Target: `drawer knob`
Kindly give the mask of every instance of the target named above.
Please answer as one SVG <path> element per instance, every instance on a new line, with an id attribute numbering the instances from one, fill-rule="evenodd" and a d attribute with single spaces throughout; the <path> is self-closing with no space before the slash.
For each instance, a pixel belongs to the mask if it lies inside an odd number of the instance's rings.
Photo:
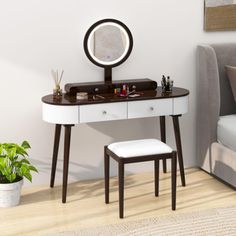
<path id="1" fill-rule="evenodd" d="M 153 111 L 154 109 L 154 107 L 150 107 L 150 110 Z"/>
<path id="2" fill-rule="evenodd" d="M 107 113 L 105 110 L 101 113 L 104 115 L 108 114 Z"/>

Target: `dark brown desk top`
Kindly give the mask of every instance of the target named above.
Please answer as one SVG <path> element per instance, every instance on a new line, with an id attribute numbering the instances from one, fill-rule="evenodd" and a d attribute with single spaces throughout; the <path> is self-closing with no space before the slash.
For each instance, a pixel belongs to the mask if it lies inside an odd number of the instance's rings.
<path id="1" fill-rule="evenodd" d="M 172 98 L 186 96 L 190 93 L 189 92 L 188 90 L 182 88 L 174 87 L 172 92 L 170 93 L 162 93 L 161 88 L 159 86 L 156 91 L 150 90 L 149 90 L 141 92 L 141 96 L 133 98 L 129 97 L 120 97 L 116 95 L 109 93 L 111 94 L 98 94 L 104 97 L 104 99 L 98 98 L 94 100 L 93 95 L 89 95 L 89 98 L 86 100 L 77 100 L 75 96 L 68 96 L 67 94 L 63 94 L 61 98 L 59 99 L 55 99 L 52 94 L 42 97 L 42 102 L 47 104 L 56 105 L 79 105 L 96 104 L 105 103 L 122 102 L 135 101 L 144 100 L 157 99 Z"/>

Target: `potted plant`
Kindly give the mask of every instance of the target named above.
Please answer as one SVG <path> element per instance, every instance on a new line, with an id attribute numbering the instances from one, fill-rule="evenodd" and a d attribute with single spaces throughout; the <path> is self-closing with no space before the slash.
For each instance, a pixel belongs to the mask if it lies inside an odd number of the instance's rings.
<path id="1" fill-rule="evenodd" d="M 0 143 L 0 207 L 9 207 L 18 205 L 20 201 L 21 188 L 23 184 L 23 178 L 25 178 L 32 182 L 32 177 L 31 172 L 38 172 L 36 168 L 32 165 L 28 159 L 28 155 L 27 150 L 31 147 L 27 141 L 23 141 L 21 145 L 14 143 Z"/>

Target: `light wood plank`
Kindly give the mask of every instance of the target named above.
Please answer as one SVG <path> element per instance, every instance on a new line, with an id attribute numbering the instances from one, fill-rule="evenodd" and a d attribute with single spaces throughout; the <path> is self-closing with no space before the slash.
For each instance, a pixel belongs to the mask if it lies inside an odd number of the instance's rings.
<path id="1" fill-rule="evenodd" d="M 126 176 L 125 185 L 125 218 L 120 220 L 118 214 L 118 199 L 117 178 L 111 178 L 110 204 L 106 205 L 104 202 L 104 193 L 103 180 L 83 181 L 71 184 L 68 187 L 67 204 L 61 204 L 61 185 L 51 189 L 47 186 L 40 186 L 23 189 L 21 205 L 13 208 L 4 209 L 0 209 L 0 221 L 1 235 L 40 235 L 47 233 L 91 227 L 107 224 L 111 224 L 156 216 L 171 214 L 177 214 L 183 212 L 188 212 L 235 205 L 236 199 L 236 192 L 230 188 L 213 178 L 204 172 L 197 169 L 187 169 L 186 173 L 187 187 L 182 187 L 180 181 L 180 176 L 178 176 L 177 199 L 177 209 L 174 213 L 171 209 L 170 178 L 170 173 L 160 175 L 160 197 L 154 197 L 154 190 L 153 173 L 148 173 Z"/>

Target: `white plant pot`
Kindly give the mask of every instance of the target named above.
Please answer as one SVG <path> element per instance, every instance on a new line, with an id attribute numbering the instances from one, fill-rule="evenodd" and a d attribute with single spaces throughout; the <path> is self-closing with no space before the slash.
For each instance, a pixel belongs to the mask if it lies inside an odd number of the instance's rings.
<path id="1" fill-rule="evenodd" d="M 19 181 L 14 183 L 4 184 L 0 184 L 0 207 L 12 207 L 18 205 L 20 201 L 21 191 L 22 186 L 23 184 L 23 180 L 21 180 Z"/>

